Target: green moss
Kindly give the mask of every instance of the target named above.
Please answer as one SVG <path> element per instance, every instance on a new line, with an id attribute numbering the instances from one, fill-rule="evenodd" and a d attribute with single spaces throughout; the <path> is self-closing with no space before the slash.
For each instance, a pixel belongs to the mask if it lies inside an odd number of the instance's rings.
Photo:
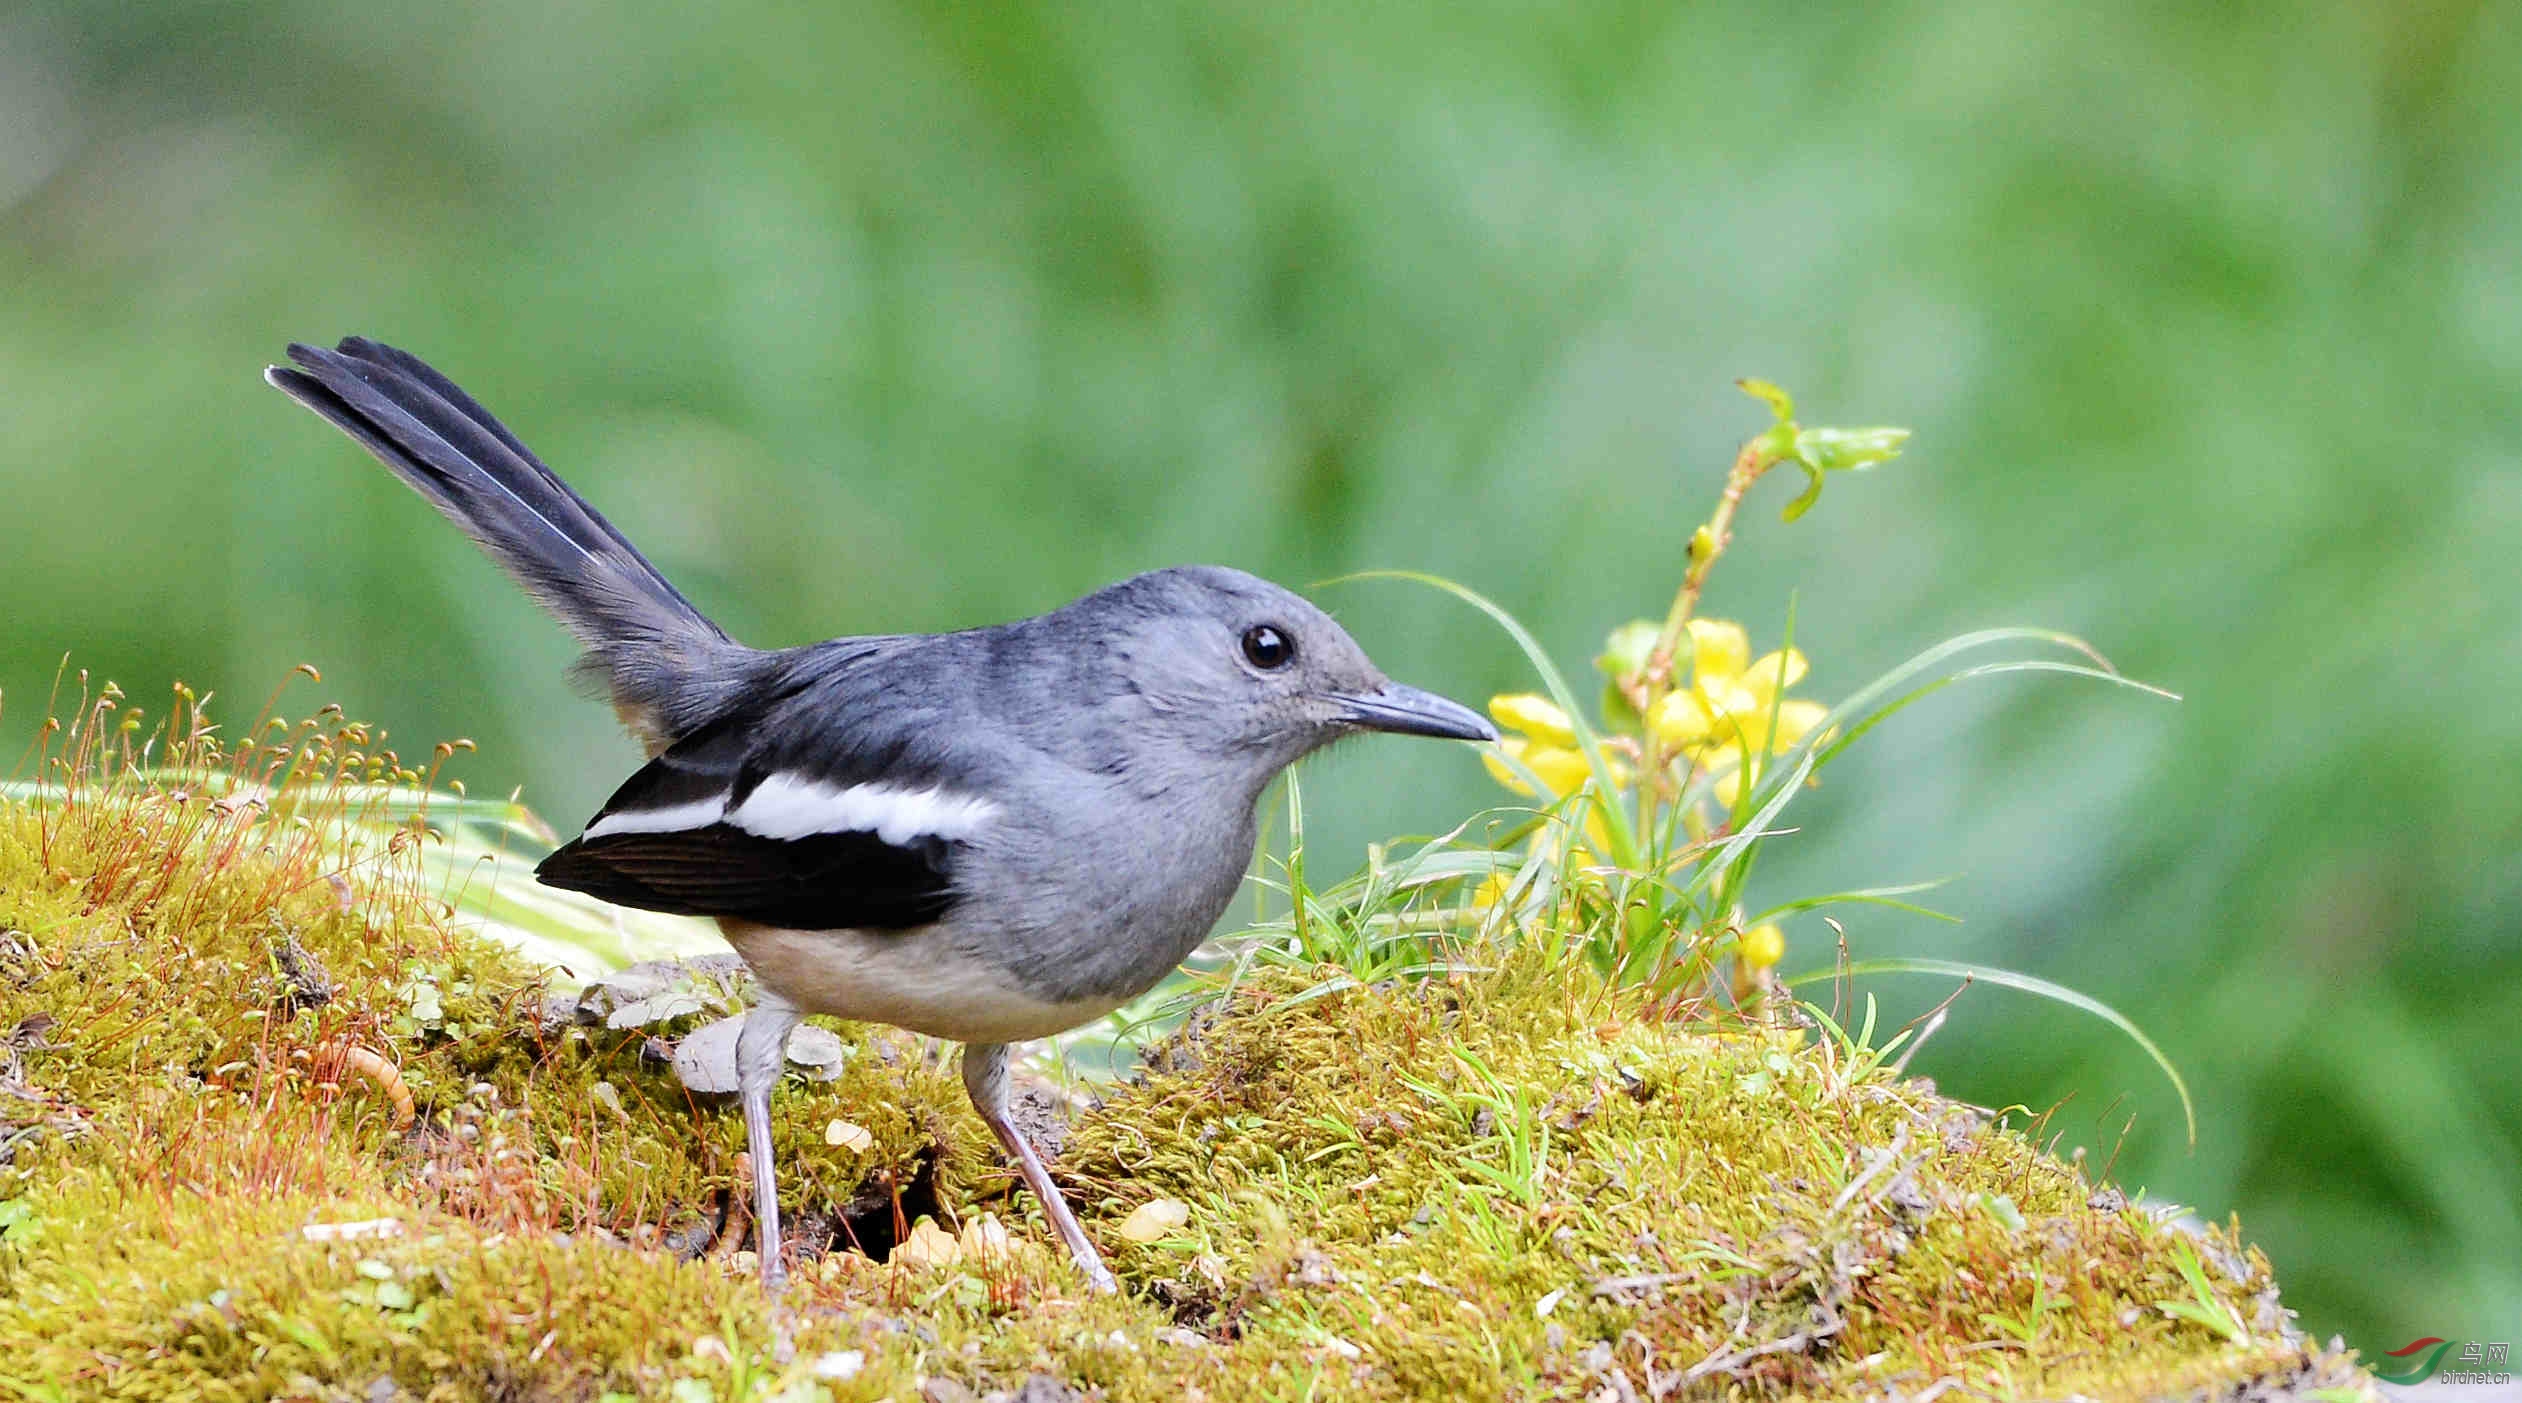
<path id="1" fill-rule="evenodd" d="M 1779 1027 L 1685 1028 L 1533 947 L 1450 981 L 1320 994 L 1294 971 L 1260 972 L 1149 1054 L 1149 1072 L 1077 1118 L 1058 1170 L 1126 1287 L 1120 1298 L 1089 1298 L 1007 1179 L 950 1071 L 907 1038 L 852 1029 L 838 1080 L 788 1083 L 776 1101 L 783 1200 L 809 1209 L 888 1208 L 895 1192 L 969 1229 L 957 1260 L 919 1265 L 834 1252 L 774 1308 L 747 1273 L 736 1116 L 686 1092 L 652 1047 L 710 1014 L 624 1031 L 563 1016 L 540 975 L 376 875 L 337 888 L 316 845 L 268 814 L 231 813 L 135 786 L 48 811 L 0 807 L 0 1134 L 14 1157 L 0 1178 L 0 1385 L 26 1397 L 230 1398 L 503 1396 L 900 1397 L 941 1376 L 987 1392 L 1040 1372 L 1115 1399 L 1654 1396 L 1659 1388 L 1768 1398 L 1925 1390 L 1942 1378 L 2000 1396 L 2217 1394 L 2254 1379 L 2366 1392 L 2352 1366 L 2288 1338 L 2266 1263 L 2228 1227 L 2195 1238 L 2128 1208 L 2015 1133 L 1917 1083 L 1851 1073 L 1833 1048 Z M 2230 1311 L 2240 1342 L 2161 1306 L 2198 1299 L 2178 1260 L 2193 1240 L 2211 1314 Z M 1132 1212 L 1159 1198 L 1187 1205 L 1187 1222 L 1152 1242 L 1131 1241 Z M 390 1219 L 391 1235 L 327 1240 L 322 1224 Z M 1008 1251 L 982 1250 L 984 1212 L 1015 1224 Z M 864 1151 L 826 1143 L 835 1118 L 871 1132 Z"/>
<path id="2" fill-rule="evenodd" d="M 2219 1296 L 2256 1324 L 2247 1349 L 2155 1308 L 2190 1293 L 2164 1246 L 2172 1230 L 2096 1191 L 2071 1168 L 1916 1083 L 1844 1079 L 1835 1060 L 1783 1031 L 1687 1032 L 1657 1025 L 1565 967 L 1526 953 L 1480 981 L 1295 1000 L 1267 984 L 1246 989 L 1228 1014 L 1155 1060 L 1180 1067 L 1149 1078 L 1082 1125 L 1065 1167 L 1106 1195 L 1105 1221 L 1125 1203 L 1163 1194 L 1195 1205 L 1182 1238 L 1126 1254 L 1121 1269 L 1201 1304 L 1204 1325 L 1283 1342 L 1265 1366 L 1292 1383 L 1307 1368 L 1345 1362 L 1344 1379 L 1394 1396 L 1583 1395 L 1609 1371 L 1637 1385 L 1691 1371 L 1747 1393 L 1830 1396 L 1957 1376 L 1976 1387 L 2046 1396 L 2286 1368 L 2303 1353 L 2280 1338 L 2266 1262 L 2219 1232 L 2205 1246 Z"/>

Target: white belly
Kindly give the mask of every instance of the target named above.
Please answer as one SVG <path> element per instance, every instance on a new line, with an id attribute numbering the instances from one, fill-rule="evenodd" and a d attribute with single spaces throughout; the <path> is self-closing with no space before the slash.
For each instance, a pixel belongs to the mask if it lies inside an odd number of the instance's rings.
<path id="1" fill-rule="evenodd" d="M 959 954 L 948 941 L 926 932 L 799 931 L 722 919 L 720 929 L 762 983 L 806 1012 L 887 1024 L 963 1043 L 1017 1042 L 1045 1037 L 1085 1024 L 1117 1007 L 1119 1000 L 1047 1001 L 1028 994 L 1003 969 Z"/>

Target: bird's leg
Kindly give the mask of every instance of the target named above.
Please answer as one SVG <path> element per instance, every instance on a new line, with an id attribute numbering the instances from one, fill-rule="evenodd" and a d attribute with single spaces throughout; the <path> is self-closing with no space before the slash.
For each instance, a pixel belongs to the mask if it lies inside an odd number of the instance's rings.
<path id="1" fill-rule="evenodd" d="M 783 1070 L 786 1039 L 802 1016 L 796 1008 L 766 989 L 746 1015 L 737 1039 L 736 1063 L 751 1164 L 760 1275 L 766 1289 L 775 1292 L 784 1284 L 786 1272 L 782 1254 L 768 1099 Z"/>
<path id="2" fill-rule="evenodd" d="M 969 1044 L 962 1052 L 962 1075 L 971 1100 L 982 1119 L 1009 1153 L 1016 1157 L 1023 1178 L 1054 1225 L 1094 1291 L 1109 1295 L 1117 1290 L 1117 1283 L 1074 1217 L 1036 1152 L 1008 1118 L 1008 1067 L 1011 1049 L 1005 1044 Z"/>

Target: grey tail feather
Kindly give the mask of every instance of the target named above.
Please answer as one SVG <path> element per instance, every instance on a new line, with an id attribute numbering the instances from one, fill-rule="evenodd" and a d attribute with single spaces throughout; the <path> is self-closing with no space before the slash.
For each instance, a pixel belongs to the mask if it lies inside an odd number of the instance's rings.
<path id="1" fill-rule="evenodd" d="M 604 684 L 621 716 L 654 752 L 723 712 L 761 655 L 733 641 L 680 593 L 610 524 L 472 398 L 416 356 L 355 336 L 329 350 L 293 343 L 286 353 L 297 368 L 270 366 L 266 380 L 345 431 L 466 533 L 587 647 L 579 668 Z"/>

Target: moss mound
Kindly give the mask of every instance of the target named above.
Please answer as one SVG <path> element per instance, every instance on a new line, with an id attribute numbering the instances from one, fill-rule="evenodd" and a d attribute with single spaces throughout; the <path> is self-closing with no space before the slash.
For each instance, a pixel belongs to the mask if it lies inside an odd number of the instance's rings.
<path id="1" fill-rule="evenodd" d="M 1569 1398 L 1916 1396 L 1959 1388 L 2016 1397 L 2369 1397 L 2350 1358 L 2309 1348 L 2290 1331 L 2265 1262 L 2230 1227 L 2189 1233 L 2128 1205 L 1985 1116 L 1792 1030 L 1675 1028 L 1581 972 L 1528 950 L 1451 981 L 1326 992 L 1298 970 L 1253 975 L 1149 1052 L 1146 1071 L 1071 1119 L 1057 1168 L 1125 1286 L 1119 1298 L 1087 1297 L 966 1106 L 950 1066 L 909 1038 L 839 1026 L 837 1076 L 790 1079 L 777 1100 L 783 1197 L 819 1259 L 773 1304 L 750 1275 L 738 1118 L 672 1073 L 671 1041 L 737 1005 L 735 977 L 703 965 L 633 1010 L 554 993 L 535 969 L 450 925 L 391 865 L 329 870 L 280 814 L 138 785 L 0 813 L 0 1388 L 26 1398 L 928 1399 Z"/>

